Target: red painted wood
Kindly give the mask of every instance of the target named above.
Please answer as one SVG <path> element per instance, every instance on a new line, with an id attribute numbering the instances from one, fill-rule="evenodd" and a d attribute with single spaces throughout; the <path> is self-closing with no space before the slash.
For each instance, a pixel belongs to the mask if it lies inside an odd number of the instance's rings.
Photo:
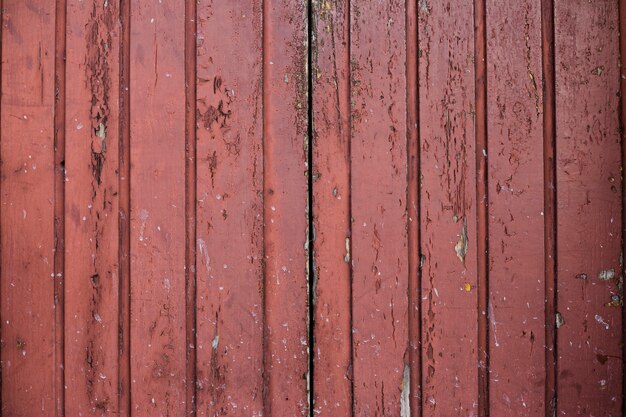
<path id="1" fill-rule="evenodd" d="M 581 1 L 557 2 L 555 11 L 556 73 L 557 190 L 558 214 L 557 246 L 558 282 L 557 308 L 563 320 L 557 331 L 558 369 L 557 415 L 620 415 L 622 400 L 622 379 L 623 363 L 621 359 L 622 317 L 620 309 L 621 281 L 621 171 L 618 105 L 619 80 L 618 53 L 619 48 L 617 2 L 603 1 L 591 3 Z"/>
<path id="2" fill-rule="evenodd" d="M 422 310 L 423 416 L 476 415 L 478 402 L 477 375 L 477 323 L 480 318 L 477 309 L 477 258 L 482 255 L 476 252 L 477 235 L 476 222 L 476 179 L 474 117 L 475 111 L 473 5 L 464 1 L 449 5 L 433 2 L 421 2 L 419 9 L 419 71 L 420 159 L 422 179 L 421 192 L 421 249 L 423 256 L 422 279 Z"/>
<path id="3" fill-rule="evenodd" d="M 421 416 L 422 371 L 421 344 L 421 310 L 420 231 L 420 155 L 419 132 L 418 77 L 418 7 L 417 2 L 407 2 L 406 9 L 406 74 L 407 92 L 406 96 L 407 116 L 406 124 L 407 138 L 407 203 L 408 269 L 408 323 L 409 351 L 408 355 L 410 376 L 409 393 L 409 407 L 410 415 Z"/>
<path id="4" fill-rule="evenodd" d="M 2 414 L 19 416 L 42 415 L 56 415 L 56 372 L 55 341 L 56 333 L 54 287 L 56 273 L 63 273 L 54 269 L 54 122 L 55 10 L 54 3 L 41 1 L 4 1 L 2 13 L 2 80 L 0 152 L 2 158 L 0 194 L 1 266 L 0 307 L 2 339 L 0 350 L 2 369 Z"/>
<path id="5" fill-rule="evenodd" d="M 352 102 L 351 163 L 353 298 L 354 415 L 407 415 L 410 374 L 408 351 L 408 278 L 406 213 L 407 207 L 406 62 L 405 2 L 395 1 L 364 5 L 357 2 L 351 2 L 351 98 Z M 381 31 L 372 28 L 386 28 Z"/>
<path id="6" fill-rule="evenodd" d="M 131 221 L 130 249 L 131 275 L 131 329 L 130 334 L 131 352 L 131 412 L 135 415 L 184 415 L 186 411 L 186 382 L 185 235 L 185 133 L 184 8 L 175 1 L 149 2 L 136 0 L 131 3 L 130 64 L 130 123 L 131 177 L 130 181 Z"/>
<path id="7" fill-rule="evenodd" d="M 308 105 L 306 64 L 307 60 L 307 10 L 305 1 L 267 0 L 263 3 L 263 171 L 264 251 L 265 353 L 266 403 L 265 416 L 308 415 L 308 348 L 308 330 L 307 199 L 307 113 Z"/>
<path id="8" fill-rule="evenodd" d="M 489 314 L 490 413 L 495 416 L 508 415 L 543 416 L 545 412 L 544 297 L 544 266 L 543 137 L 543 126 L 541 16 L 540 2 L 532 0 L 513 3 L 504 8 L 499 1 L 487 0 L 488 42 L 487 46 L 488 124 L 489 214 L 490 301 Z"/>
<path id="9" fill-rule="evenodd" d="M 3 415 L 267 415 L 393 416 L 620 415 L 623 405 L 623 163 L 624 147 L 620 116 L 619 22 L 622 2 L 526 0 L 512 4 L 488 0 L 466 3 L 255 0 L 251 2 L 155 1 L 3 0 L 2 5 L 0 132 L 0 318 L 1 406 Z M 307 68 L 309 35 L 312 41 L 310 80 Z"/>
<path id="10" fill-rule="evenodd" d="M 71 81 L 67 84 L 66 97 L 65 214 L 65 314 L 65 381 L 67 401 L 65 411 L 66 415 L 98 415 L 118 412 L 118 331 L 119 327 L 118 292 L 119 275 L 118 264 L 119 157 L 119 97 L 118 93 L 119 65 L 119 6 L 117 2 L 84 2 L 72 0 L 68 2 L 66 77 Z"/>
<path id="11" fill-rule="evenodd" d="M 262 45 L 262 12 L 260 0 L 248 3 L 199 1 L 198 5 L 197 104 L 197 298 L 198 416 L 227 415 L 263 416 L 263 178 Z M 225 37 L 229 42 L 220 42 Z"/>
<path id="12" fill-rule="evenodd" d="M 352 415 L 351 255 L 350 188 L 350 106 L 349 17 L 348 2 L 332 3 L 324 2 L 313 2 L 313 30 L 315 42 L 312 46 L 313 116 L 313 215 L 315 239 L 314 246 L 315 275 L 313 285 L 314 297 L 314 370 L 313 385 L 315 414 L 321 416 Z"/>

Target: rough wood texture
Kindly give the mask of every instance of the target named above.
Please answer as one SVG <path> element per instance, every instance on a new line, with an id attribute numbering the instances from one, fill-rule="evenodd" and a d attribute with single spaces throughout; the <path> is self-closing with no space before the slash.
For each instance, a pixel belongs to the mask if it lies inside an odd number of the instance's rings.
<path id="1" fill-rule="evenodd" d="M 455 2 L 454 6 L 431 2 L 423 3 L 419 7 L 419 82 L 421 172 L 422 176 L 420 218 L 422 231 L 421 250 L 423 255 L 422 278 L 422 306 L 423 416 L 471 415 L 477 412 L 477 366 L 467 366 L 478 362 L 477 346 L 477 277 L 476 182 L 474 132 L 474 40 L 472 3 Z"/>
<path id="2" fill-rule="evenodd" d="M 307 172 L 308 134 L 307 53 L 307 5 L 305 1 L 265 0 L 263 6 L 263 165 L 264 261 L 265 344 L 266 414 L 272 416 L 303 416 L 309 413 L 308 385 L 309 379 L 308 298 Z"/>
<path id="3" fill-rule="evenodd" d="M 624 410 L 623 334 L 624 164 L 624 78 L 618 51 L 626 49 L 624 0 L 418 1 L 390 0 L 262 0 L 219 2 L 212 0 L 0 0 L 0 414 L 8 416 L 371 416 L 620 416 Z"/>
<path id="4" fill-rule="evenodd" d="M 54 129 L 55 11 L 54 2 L 42 1 L 4 1 L 2 5 L 2 81 L 0 153 L 2 159 L 0 188 L 1 272 L 0 292 L 2 383 L 1 403 L 3 415 L 25 416 L 36 415 L 55 415 L 58 397 L 56 374 L 58 359 L 55 354 L 56 325 L 55 318 L 55 281 L 62 271 L 54 271 L 55 228 L 54 223 Z"/>
<path id="5" fill-rule="evenodd" d="M 119 104 L 118 88 L 119 70 L 119 8 L 117 2 L 85 2 L 72 0 L 68 3 L 66 72 L 68 81 L 66 95 L 65 211 L 66 215 L 65 230 L 65 313 L 65 381 L 67 401 L 65 411 L 69 415 L 100 415 L 104 413 L 118 414 L 118 356 L 119 282 L 118 243 L 119 177 Z"/>
<path id="6" fill-rule="evenodd" d="M 350 215 L 351 201 L 350 178 L 350 96 L 348 2 L 330 3 L 326 1 L 314 1 L 313 6 L 313 43 L 312 47 L 313 107 L 313 190 L 314 249 L 315 273 L 312 289 L 314 293 L 314 374 L 313 389 L 316 416 L 352 415 L 351 288 L 351 228 Z"/>
<path id="7" fill-rule="evenodd" d="M 619 128 L 618 104 L 619 82 L 618 52 L 619 48 L 617 2 L 557 1 L 555 10 L 556 74 L 557 179 L 558 223 L 557 238 L 558 292 L 557 307 L 559 316 L 557 333 L 558 369 L 557 415 L 594 415 L 619 416 L 622 404 L 622 361 L 620 343 L 623 331 L 621 310 L 623 283 L 621 249 L 621 173 L 622 167 Z"/>
<path id="8" fill-rule="evenodd" d="M 351 44 L 350 48 L 351 76 L 351 179 L 352 223 L 353 311 L 354 415 L 399 415 L 406 412 L 410 379 L 408 351 L 408 276 L 406 214 L 407 202 L 406 93 L 405 61 L 406 57 L 405 1 L 394 1 L 366 4 L 351 2 Z M 374 32 L 373 27 L 387 29 Z"/>
<path id="9" fill-rule="evenodd" d="M 131 237 L 130 241 L 131 283 L 131 335 L 131 412 L 135 415 L 183 415 L 187 412 L 186 397 L 185 264 L 185 83 L 184 60 L 184 8 L 176 1 L 149 2 L 134 0 L 131 4 L 130 62 L 131 150 Z"/>
<path id="10" fill-rule="evenodd" d="M 197 294 L 198 416 L 237 415 L 261 416 L 263 411 L 263 145 L 261 16 L 261 0 L 247 3 L 200 1 L 198 5 L 197 66 L 197 253 L 198 289 Z M 229 38 L 230 42 L 214 42 L 221 37 Z"/>
<path id="11" fill-rule="evenodd" d="M 505 8 L 500 1 L 488 0 L 487 5 L 487 44 L 488 126 L 489 210 L 489 283 L 490 297 L 489 301 L 490 413 L 495 416 L 508 415 L 543 416 L 545 411 L 544 384 L 545 379 L 544 346 L 544 275 L 543 150 L 543 115 L 541 49 L 541 3 L 534 0 L 512 3 Z"/>

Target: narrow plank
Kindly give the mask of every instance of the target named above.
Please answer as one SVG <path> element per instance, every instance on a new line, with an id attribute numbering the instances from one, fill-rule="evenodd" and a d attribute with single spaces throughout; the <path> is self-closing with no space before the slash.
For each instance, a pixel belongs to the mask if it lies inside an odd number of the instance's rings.
<path id="1" fill-rule="evenodd" d="M 487 0 L 474 0 L 474 50 L 475 104 L 475 144 L 474 149 L 476 173 L 476 237 L 477 267 L 477 308 L 478 312 L 477 321 L 478 337 L 477 341 L 478 359 L 478 379 L 477 384 L 478 394 L 477 415 L 482 416 L 488 416 L 490 404 L 489 375 L 490 371 L 489 362 L 489 269 L 489 228 L 488 209 L 489 201 L 487 152 L 488 154 L 487 96 Z"/>
<path id="2" fill-rule="evenodd" d="M 69 0 L 68 5 L 66 75 L 71 82 L 66 85 L 66 192 L 65 211 L 67 215 L 65 223 L 66 253 L 65 280 L 65 318 L 66 396 L 71 400 L 66 402 L 65 414 L 70 415 L 100 415 L 104 413 L 118 414 L 118 283 L 118 271 L 119 149 L 119 96 L 118 92 L 119 62 L 119 3 L 115 1 L 103 2 Z"/>
<path id="3" fill-rule="evenodd" d="M 55 313 L 55 384 L 56 416 L 63 416 L 65 406 L 65 310 L 65 180 L 65 117 L 66 103 L 65 99 L 66 73 L 66 23 L 67 5 L 66 0 L 55 1 L 56 6 L 55 15 L 55 42 L 54 83 L 55 94 L 54 117 L 54 215 L 55 238 L 54 257 L 55 284 L 54 291 Z"/>
<path id="4" fill-rule="evenodd" d="M 314 414 L 321 416 L 352 416 L 352 366 L 351 304 L 350 201 L 350 127 L 349 18 L 348 2 L 313 1 L 312 84 L 312 118 L 313 208 L 312 212 L 315 237 L 313 249 L 315 267 L 313 284 L 314 298 L 314 336 L 315 343 L 313 355 L 314 373 L 313 387 L 314 397 Z"/>
<path id="5" fill-rule="evenodd" d="M 447 5 L 434 2 L 421 2 L 419 8 L 419 99 L 421 170 L 421 203 L 422 303 L 423 416 L 475 415 L 478 411 L 478 376 L 476 364 L 478 358 L 477 259 L 485 254 L 477 254 L 475 133 L 474 116 L 475 111 L 474 34 L 473 3 L 457 1 Z"/>
<path id="6" fill-rule="evenodd" d="M 592 3 L 577 1 L 557 1 L 555 5 L 556 83 L 556 123 L 558 230 L 557 236 L 558 288 L 557 308 L 562 321 L 557 330 L 558 366 L 557 401 L 557 415 L 595 415 L 614 416 L 621 415 L 623 362 L 621 358 L 622 323 L 621 304 L 622 267 L 621 262 L 621 169 L 618 107 L 619 73 L 618 3 L 614 1 L 597 1 Z"/>
<path id="7" fill-rule="evenodd" d="M 196 231 L 197 227 L 197 186 L 196 182 L 197 174 L 196 163 L 197 144 L 196 126 L 197 120 L 196 100 L 197 80 L 197 12 L 198 0 L 185 0 L 185 98 L 186 102 L 185 115 L 185 224 L 186 229 L 185 244 L 186 329 L 186 403 L 189 416 L 195 417 L 197 408 L 197 356 L 196 351 L 197 339 L 196 335 L 197 319 L 197 305 L 196 301 L 197 279 L 196 257 L 197 237 Z"/>
<path id="8" fill-rule="evenodd" d="M 557 362 L 556 335 L 557 325 L 556 321 L 557 281 L 557 252 L 556 243 L 557 227 L 556 156 L 555 65 L 554 20 L 554 0 L 541 0 L 542 69 L 543 87 L 543 142 L 544 208 L 543 212 L 544 220 L 544 277 L 545 299 L 544 314 L 545 338 L 544 342 L 545 370 L 546 375 L 544 392 L 545 416 L 555 415 L 556 411 Z"/>
<path id="9" fill-rule="evenodd" d="M 119 218 L 118 222 L 119 226 L 119 338 L 118 365 L 119 391 L 119 417 L 127 417 L 131 416 L 131 397 L 130 393 L 131 379 L 130 342 L 130 245 L 130 95 L 130 30 L 131 8 L 130 2 L 126 1 L 119 3 L 120 38 L 119 99 L 119 191 Z"/>
<path id="10" fill-rule="evenodd" d="M 3 415 L 26 416 L 34 415 L 51 416 L 56 415 L 57 397 L 57 359 L 55 355 L 55 286 L 54 254 L 55 240 L 54 217 L 54 141 L 55 3 L 45 1 L 4 1 L 2 7 L 2 80 L 0 153 L 2 157 L 1 176 L 2 180 L 0 228 L 2 232 L 0 239 L 2 249 L 0 291 L 1 296 L 2 340 L 0 349 L 2 373 L 1 411 Z"/>
<path id="11" fill-rule="evenodd" d="M 407 178 L 408 182 L 407 199 L 408 262 L 409 326 L 409 360 L 410 382 L 408 395 L 410 416 L 421 417 L 422 380 L 421 341 L 421 288 L 420 247 L 420 164 L 418 82 L 418 7 L 417 2 L 409 1 L 406 7 L 406 73 L 407 93 L 406 97 L 407 115 Z"/>
<path id="12" fill-rule="evenodd" d="M 197 69 L 197 258 L 197 344 L 198 416 L 233 415 L 263 416 L 263 190 L 262 49 L 262 12 L 260 0 L 249 2 L 217 2 L 203 0 L 198 2 Z"/>
<path id="13" fill-rule="evenodd" d="M 153 2 L 134 0 L 131 4 L 131 66 L 130 71 L 131 141 L 131 271 L 131 379 L 132 411 L 134 415 L 182 415 L 186 414 L 186 368 L 185 219 L 185 73 L 184 60 L 185 10 L 179 2 L 168 0 Z"/>
<path id="14" fill-rule="evenodd" d="M 308 307 L 307 208 L 307 160 L 308 148 L 307 39 L 307 3 L 303 0 L 264 0 L 263 5 L 263 155 L 264 266 L 265 354 L 264 359 L 266 384 L 264 415 L 281 416 L 309 415 L 308 398 Z"/>
<path id="15" fill-rule="evenodd" d="M 544 308 L 545 300 L 544 275 L 543 157 L 543 116 L 541 28 L 541 1 L 527 0 L 513 3 L 488 0 L 486 25 L 489 29 L 487 44 L 488 125 L 489 219 L 489 263 L 490 267 L 489 296 L 489 318 L 491 325 L 489 342 L 490 416 L 510 415 L 545 416 L 544 382 L 546 377 L 544 355 L 545 334 L 544 329 Z"/>
<path id="16" fill-rule="evenodd" d="M 404 1 L 394 0 L 365 6 L 356 2 L 351 2 L 351 77 L 352 89 L 351 170 L 353 285 L 354 415 L 408 415 L 408 394 L 410 382 L 410 370 L 408 352 L 408 285 L 407 186 L 406 89 L 406 22 Z"/>

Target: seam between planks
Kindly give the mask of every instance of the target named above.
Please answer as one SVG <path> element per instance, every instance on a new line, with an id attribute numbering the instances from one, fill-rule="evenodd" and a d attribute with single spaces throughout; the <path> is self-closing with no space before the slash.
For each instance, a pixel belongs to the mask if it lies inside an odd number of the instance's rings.
<path id="1" fill-rule="evenodd" d="M 197 187 L 196 183 L 197 173 L 196 108 L 197 82 L 196 53 L 196 42 L 197 0 L 185 0 L 185 69 L 186 109 L 185 116 L 186 122 L 185 145 L 186 159 L 185 163 L 186 219 L 185 278 L 186 294 L 186 402 L 187 415 L 196 416 L 197 379 L 196 330 L 197 316 L 196 293 L 197 285 L 196 264 L 197 206 L 196 208 Z"/>
<path id="2" fill-rule="evenodd" d="M 314 400 L 315 396 L 314 387 L 314 359 L 315 339 L 314 335 L 315 327 L 315 287 L 316 275 L 314 253 L 314 244 L 315 236 L 313 216 L 313 90 L 312 67 L 313 61 L 312 52 L 314 23 L 313 20 L 313 9 L 312 0 L 307 0 L 307 7 L 307 87 L 308 91 L 307 98 L 307 185 L 308 188 L 307 193 L 308 200 L 307 205 L 307 266 L 308 270 L 307 275 L 308 307 L 308 376 L 307 380 L 308 410 L 309 417 L 314 417 Z"/>
<path id="3" fill-rule="evenodd" d="M 131 416 L 131 400 L 130 381 L 131 373 L 130 350 L 130 208 L 130 21 L 131 11 L 130 0 L 120 0 L 120 17 L 121 25 L 119 98 L 120 102 L 119 129 L 119 168 L 120 172 L 119 177 L 119 255 L 118 297 L 119 303 L 119 350 L 118 367 L 119 383 L 118 404 L 120 416 Z"/>
<path id="4" fill-rule="evenodd" d="M 486 0 L 475 0 L 474 7 L 475 28 L 474 37 L 475 59 L 475 124 L 476 134 L 475 138 L 476 178 L 477 234 L 477 271 L 478 293 L 477 308 L 478 330 L 478 417 L 488 417 L 490 412 L 489 393 L 489 330 L 488 326 L 489 288 L 489 280 L 488 261 L 489 253 L 488 230 L 488 166 L 487 159 L 488 151 L 487 128 L 487 98 L 486 13 Z"/>
<path id="5" fill-rule="evenodd" d="M 55 61 L 54 140 L 54 260 L 54 303 L 55 325 L 54 336 L 55 340 L 54 359 L 55 386 L 54 388 L 56 405 L 55 416 L 60 417 L 65 415 L 64 404 L 65 385 L 64 356 L 64 287 L 65 271 L 64 264 L 65 246 L 64 242 L 65 232 L 64 228 L 65 222 L 65 91 L 66 66 L 65 62 L 66 40 L 66 23 L 67 5 L 66 0 L 60 0 L 56 2 L 55 19 Z"/>
<path id="6" fill-rule="evenodd" d="M 2 121 L 2 101 L 1 99 L 3 95 L 2 87 L 3 61 L 3 46 L 2 39 L 3 41 L 4 18 L 4 0 L 0 0 L 0 121 Z M 3 392 L 2 351 L 0 347 L 0 416 L 2 416 L 3 406 Z M 0 236 L 3 231 L 1 226 L 2 222 L 2 205 L 3 185 L 1 171 L 0 171 Z M 0 169 L 2 165 L 2 145 L 1 141 L 2 135 L 2 123 L 0 122 Z M 2 245 L 0 242 L 0 266 L 2 265 L 3 251 Z M 2 320 L 0 320 L 0 341 L 3 341 Z M 2 303 L 3 297 L 0 284 L 0 311 L 2 311 Z M 3 277 L 2 271 L 0 267 L 0 281 Z"/>
<path id="7" fill-rule="evenodd" d="M 268 12 L 268 0 L 261 0 L 261 23 L 262 27 L 261 31 L 262 41 L 261 61 L 262 81 L 262 146 L 262 194 L 262 218 L 263 218 L 261 235 L 263 240 L 262 247 L 262 296 L 263 328 L 262 332 L 263 368 L 263 388 L 262 392 L 263 400 L 263 415 L 271 417 L 269 397 L 269 356 L 271 353 L 268 348 L 267 307 L 267 271 L 266 264 L 267 246 L 265 221 L 267 213 L 266 206 L 266 166 L 267 150 L 265 144 L 268 137 L 267 132 L 268 128 L 267 121 L 268 106 L 267 105 L 269 78 L 267 74 L 267 52 L 269 45 L 269 41 L 266 27 Z"/>
<path id="8" fill-rule="evenodd" d="M 348 122 L 346 127 L 348 171 L 349 198 L 348 209 L 348 227 L 350 260 L 349 267 L 350 290 L 349 295 L 349 320 L 350 360 L 349 369 L 351 404 L 351 416 L 355 417 L 355 396 L 354 365 L 355 361 L 354 348 L 354 299 L 353 295 L 354 291 L 353 244 L 353 206 L 352 181 L 353 177 L 352 172 L 352 100 L 352 65 L 351 61 L 352 53 L 352 0 L 346 0 L 347 28 L 347 50 L 346 54 L 348 77 L 347 83 L 348 109 Z"/>
<path id="9" fill-rule="evenodd" d="M 624 170 L 626 167 L 626 132 L 624 131 L 626 122 L 626 108 L 624 104 L 624 96 L 626 93 L 626 79 L 624 75 L 624 69 L 626 53 L 626 0 L 619 0 L 618 8 L 619 22 L 619 67 L 620 87 L 619 110 L 619 122 L 620 136 L 622 151 L 622 159 L 621 163 L 622 173 L 622 233 L 621 252 L 622 260 L 619 274 L 622 278 L 622 347 L 622 358 L 626 358 L 626 349 L 624 331 L 624 323 L 626 323 L 626 310 L 624 307 L 624 292 L 623 288 L 624 272 L 624 258 L 626 258 L 626 181 L 624 181 Z M 621 415 L 626 414 L 626 372 L 622 361 L 622 408 Z"/>
<path id="10" fill-rule="evenodd" d="M 545 356 L 546 379 L 545 394 L 545 417 L 552 417 L 556 415 L 557 405 L 557 340 L 556 325 L 557 305 L 556 290 L 557 280 L 556 273 L 557 269 L 556 248 L 557 219 L 556 206 L 556 132 L 555 85 L 554 0 L 542 0 L 541 7 L 542 50 L 543 92 L 543 147 L 544 183 L 544 220 L 545 280 L 545 337 L 546 341 Z"/>

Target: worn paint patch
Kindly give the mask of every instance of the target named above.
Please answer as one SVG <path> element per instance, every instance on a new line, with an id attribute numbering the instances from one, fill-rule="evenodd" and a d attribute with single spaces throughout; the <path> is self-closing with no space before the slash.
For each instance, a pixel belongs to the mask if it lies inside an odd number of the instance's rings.
<path id="1" fill-rule="evenodd" d="M 565 322 L 563 316 L 562 317 L 561 313 L 557 312 L 556 315 L 555 321 L 556 327 L 557 329 L 566 323 Z"/>
<path id="2" fill-rule="evenodd" d="M 460 236 L 458 241 L 455 246 L 455 251 L 457 256 L 465 266 L 465 259 L 467 252 L 468 243 L 467 234 L 467 222 L 464 217 Z"/>
<path id="3" fill-rule="evenodd" d="M 410 417 L 411 413 L 410 404 L 409 397 L 410 399 L 410 368 L 408 364 L 404 364 L 404 368 L 401 393 L 400 400 L 400 417 Z"/>
<path id="4" fill-rule="evenodd" d="M 614 279 L 615 275 L 615 271 L 612 267 L 611 269 L 607 269 L 600 272 L 598 276 L 599 279 L 604 281 L 608 281 Z"/>

